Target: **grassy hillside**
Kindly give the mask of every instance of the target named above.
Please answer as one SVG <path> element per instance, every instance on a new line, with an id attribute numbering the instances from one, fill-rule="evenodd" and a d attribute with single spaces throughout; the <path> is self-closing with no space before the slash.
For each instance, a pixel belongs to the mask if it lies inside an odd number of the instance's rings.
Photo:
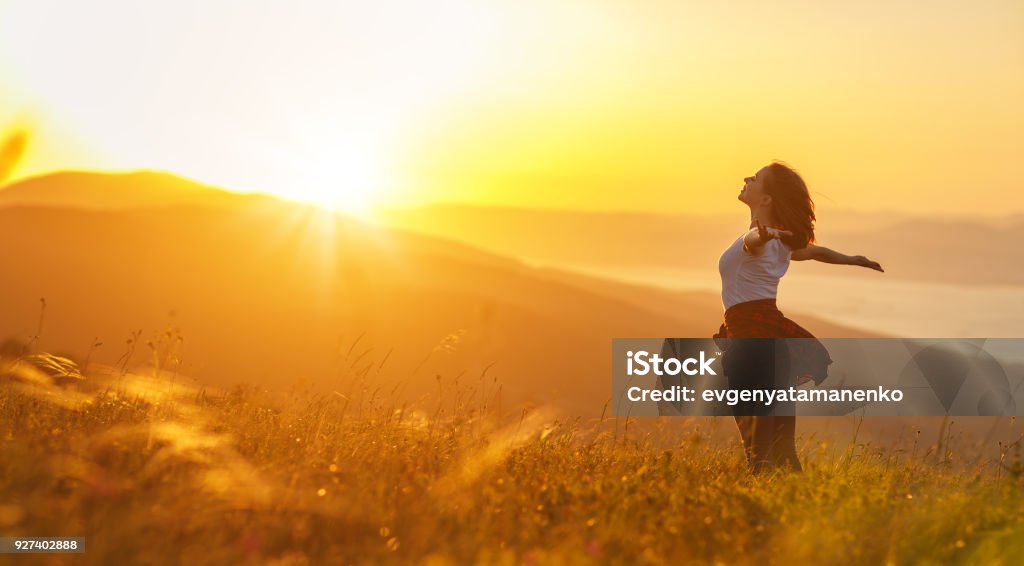
<path id="1" fill-rule="evenodd" d="M 735 443 L 713 442 L 699 422 L 668 419 L 643 431 L 621 419 L 559 421 L 542 411 L 502 408 L 497 383 L 470 386 L 438 381 L 436 395 L 415 405 L 400 405 L 356 379 L 327 397 L 296 391 L 279 397 L 248 386 L 227 391 L 195 390 L 179 384 L 171 374 L 142 376 L 112 370 L 63 388 L 9 370 L 0 380 L 0 532 L 12 535 L 86 536 L 87 563 L 393 564 L 697 563 L 784 564 L 1013 564 L 1024 554 L 1024 486 L 1018 442 L 999 464 L 970 464 L 970 446 L 915 447 L 907 452 L 880 450 L 870 445 L 802 442 L 806 471 L 803 475 L 748 476 Z M 82 563 L 81 556 L 46 556 L 42 563 Z"/>

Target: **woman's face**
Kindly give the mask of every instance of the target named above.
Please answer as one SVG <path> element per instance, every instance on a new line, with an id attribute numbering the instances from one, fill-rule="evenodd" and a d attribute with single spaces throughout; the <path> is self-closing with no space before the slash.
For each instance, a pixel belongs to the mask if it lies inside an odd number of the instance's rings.
<path id="1" fill-rule="evenodd" d="M 768 173 L 766 165 L 758 171 L 754 176 L 744 178 L 744 185 L 739 194 L 738 199 L 753 208 L 765 204 L 765 198 L 768 197 L 764 189 L 764 179 Z"/>

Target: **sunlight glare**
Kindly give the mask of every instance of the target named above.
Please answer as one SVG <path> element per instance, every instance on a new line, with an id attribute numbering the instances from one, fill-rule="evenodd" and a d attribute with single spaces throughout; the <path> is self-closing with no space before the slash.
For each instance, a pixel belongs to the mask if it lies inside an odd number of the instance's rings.
<path id="1" fill-rule="evenodd" d="M 386 175 L 370 156 L 356 152 L 349 152 L 341 148 L 335 156 L 315 157 L 305 162 L 298 158 L 291 181 L 287 182 L 285 186 L 271 187 L 272 192 L 286 196 L 290 199 L 311 203 L 332 211 L 345 213 L 365 219 L 371 217 L 371 205 L 387 188 Z"/>

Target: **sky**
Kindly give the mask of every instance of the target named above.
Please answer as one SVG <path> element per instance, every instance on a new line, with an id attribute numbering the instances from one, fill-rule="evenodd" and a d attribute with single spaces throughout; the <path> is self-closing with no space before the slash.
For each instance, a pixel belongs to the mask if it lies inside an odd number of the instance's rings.
<path id="1" fill-rule="evenodd" d="M 29 127 L 33 141 L 16 178 L 62 169 L 161 169 L 232 189 L 264 191 L 345 208 L 446 201 L 539 207 L 715 213 L 734 210 L 742 179 L 773 159 L 785 160 L 804 175 L 820 208 L 903 211 L 927 214 L 1024 214 L 1024 183 L 1016 176 L 1024 119 L 1024 5 L 1020 0 L 964 2 L 697 2 L 578 0 L 376 2 L 173 2 L 0 0 L 0 128 Z"/>

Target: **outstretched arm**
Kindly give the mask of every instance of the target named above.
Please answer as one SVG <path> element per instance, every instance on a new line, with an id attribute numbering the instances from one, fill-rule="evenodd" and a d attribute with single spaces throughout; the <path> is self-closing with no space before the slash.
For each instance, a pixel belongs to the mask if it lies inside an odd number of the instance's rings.
<path id="1" fill-rule="evenodd" d="M 867 267 L 881 272 L 885 272 L 878 263 L 860 255 L 854 256 L 849 256 L 826 247 L 810 244 L 802 249 L 793 251 L 791 255 L 791 259 L 797 261 L 810 260 L 814 260 L 826 263 L 845 265 L 853 265 Z"/>

